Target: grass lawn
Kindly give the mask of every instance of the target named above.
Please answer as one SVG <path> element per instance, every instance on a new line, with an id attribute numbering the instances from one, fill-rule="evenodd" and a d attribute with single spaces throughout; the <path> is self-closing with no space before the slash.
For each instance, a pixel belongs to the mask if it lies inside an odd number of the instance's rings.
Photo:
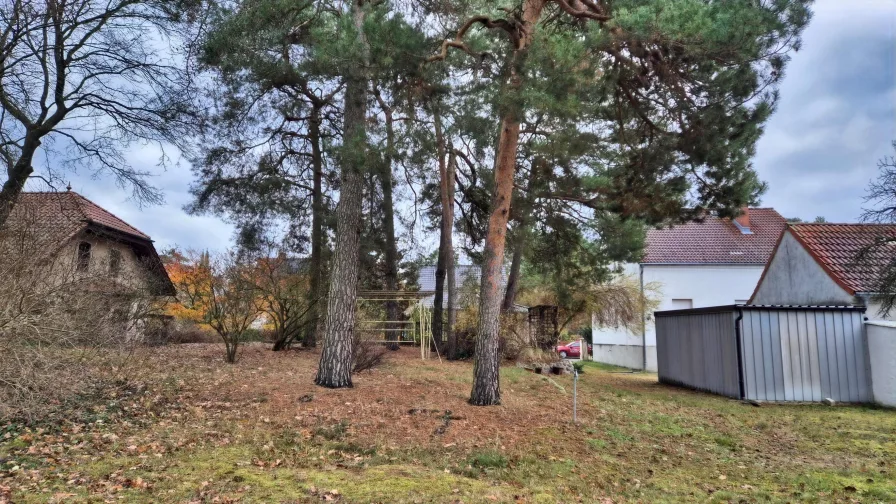
<path id="1" fill-rule="evenodd" d="M 38 429 L 8 425 L 0 434 L 0 502 L 479 502 L 820 502 L 896 502 L 896 412 L 868 407 L 805 405 L 752 407 L 732 400 L 657 384 L 655 375 L 621 373 L 589 363 L 579 382 L 579 424 L 571 423 L 572 377 L 547 378 L 513 367 L 502 368 L 503 405 L 485 408 L 467 405 L 472 379 L 471 362 L 419 361 L 419 353 L 409 348 L 392 354 L 386 366 L 356 376 L 353 390 L 327 390 L 312 385 L 318 354 L 311 352 L 274 353 L 257 344 L 246 348 L 238 365 L 225 365 L 218 345 L 181 345 L 155 349 L 140 374 L 143 385 L 117 393 L 85 398 L 69 419 Z"/>

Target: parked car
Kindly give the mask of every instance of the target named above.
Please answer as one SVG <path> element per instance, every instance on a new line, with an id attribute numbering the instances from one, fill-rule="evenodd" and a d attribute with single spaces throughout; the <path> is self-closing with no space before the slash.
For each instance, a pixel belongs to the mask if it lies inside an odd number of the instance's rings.
<path id="1" fill-rule="evenodd" d="M 579 341 L 574 341 L 563 345 L 559 345 L 557 348 L 557 352 L 559 353 L 560 357 L 564 359 L 569 358 L 581 358 L 581 349 Z M 592 346 L 589 342 L 588 347 L 589 355 L 593 355 L 592 352 Z"/>

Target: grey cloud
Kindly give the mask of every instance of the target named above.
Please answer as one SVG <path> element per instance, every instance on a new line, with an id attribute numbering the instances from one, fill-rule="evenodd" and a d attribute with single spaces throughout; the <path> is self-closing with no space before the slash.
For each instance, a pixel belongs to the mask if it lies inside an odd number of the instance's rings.
<path id="1" fill-rule="evenodd" d="M 894 21 L 896 14 L 893 3 L 877 1 L 842 2 L 838 0 L 824 0 L 815 5 L 815 17 L 805 33 L 803 50 L 794 54 L 781 88 L 781 100 L 759 143 L 754 164 L 761 177 L 769 183 L 769 190 L 763 199 L 763 205 L 774 207 L 786 216 L 809 219 L 821 214 L 831 221 L 851 222 L 860 215 L 865 189 L 876 173 L 877 159 L 893 152 L 890 143 L 896 138 L 896 89 Z"/>

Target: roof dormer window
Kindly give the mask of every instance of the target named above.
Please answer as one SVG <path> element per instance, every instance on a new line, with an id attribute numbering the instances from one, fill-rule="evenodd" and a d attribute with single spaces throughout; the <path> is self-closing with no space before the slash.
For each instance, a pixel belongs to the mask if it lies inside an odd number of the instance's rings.
<path id="1" fill-rule="evenodd" d="M 732 221 L 735 226 L 741 233 L 745 235 L 749 235 L 753 234 L 749 226 L 745 226 L 742 224 L 737 220 Z"/>

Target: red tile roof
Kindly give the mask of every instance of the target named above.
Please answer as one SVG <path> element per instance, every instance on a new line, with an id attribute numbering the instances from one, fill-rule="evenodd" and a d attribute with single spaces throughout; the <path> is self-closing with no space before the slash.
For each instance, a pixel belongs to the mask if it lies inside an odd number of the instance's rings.
<path id="1" fill-rule="evenodd" d="M 76 192 L 69 191 L 65 192 L 25 192 L 20 195 L 16 207 L 35 214 L 48 232 L 59 235 L 60 239 L 66 238 L 83 228 L 85 224 L 96 224 L 144 240 L 150 240 L 150 237 Z"/>
<path id="2" fill-rule="evenodd" d="M 853 295 L 858 292 L 874 292 L 880 266 L 896 257 L 896 246 L 887 244 L 878 246 L 876 244 L 896 240 L 896 225 L 882 224 L 792 224 L 787 227 L 793 235 L 828 273 L 836 282 Z M 864 249 L 869 251 L 866 260 L 858 261 L 858 256 Z"/>
<path id="3" fill-rule="evenodd" d="M 749 208 L 750 230 L 753 234 L 744 234 L 731 220 L 712 216 L 706 218 L 701 222 L 693 222 L 662 229 L 650 229 L 647 234 L 647 242 L 643 264 L 739 264 L 762 265 L 768 261 L 785 226 L 786 220 L 772 208 Z"/>

